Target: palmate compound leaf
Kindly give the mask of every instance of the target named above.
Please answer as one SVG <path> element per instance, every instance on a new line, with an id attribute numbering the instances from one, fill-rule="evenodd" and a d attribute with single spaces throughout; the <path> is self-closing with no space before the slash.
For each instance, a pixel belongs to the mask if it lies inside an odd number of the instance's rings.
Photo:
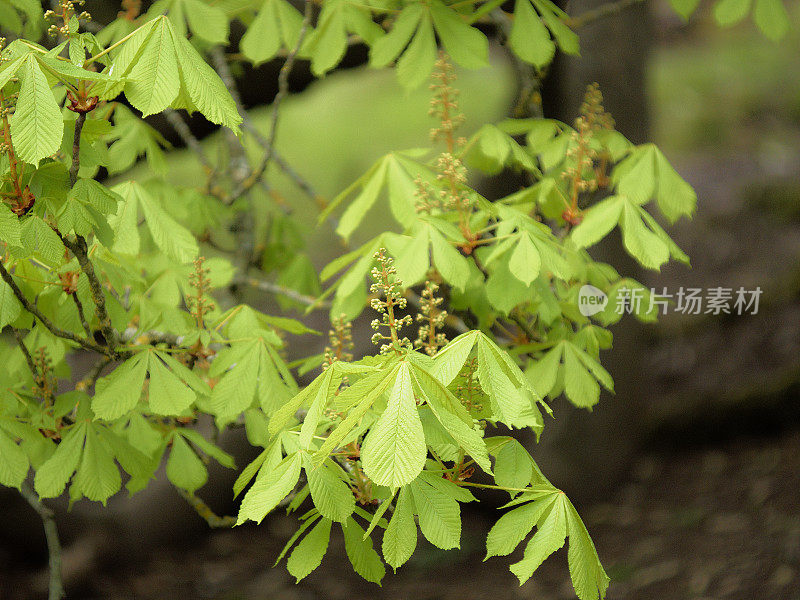
<path id="1" fill-rule="evenodd" d="M 356 191 L 360 189 L 341 217 L 336 232 L 347 240 L 365 218 L 367 213 L 385 192 L 391 211 L 396 221 L 405 227 L 411 226 L 416 217 L 414 200 L 415 186 L 414 181 L 417 176 L 430 181 L 436 178 L 428 168 L 415 160 L 421 155 L 421 151 L 391 152 L 380 159 L 363 175 L 331 201 L 319 218 L 320 223 L 330 216 L 336 208 Z"/>
<path id="2" fill-rule="evenodd" d="M 400 366 L 390 394 L 387 407 L 378 420 L 371 428 L 364 441 L 361 452 L 361 456 L 364 472 L 375 483 L 393 488 L 404 486 L 416 478 L 424 466 L 427 452 L 422 424 L 417 410 L 408 362 L 402 362 Z"/>
<path id="3" fill-rule="evenodd" d="M 438 0 L 427 4 L 411 3 L 405 6 L 389 29 L 388 33 L 373 42 L 370 54 L 370 65 L 381 69 L 397 59 L 397 73 L 399 82 L 406 88 L 413 89 L 427 80 L 434 66 L 437 56 L 436 35 L 437 33 L 445 49 L 455 62 L 467 68 L 479 68 L 487 65 L 488 44 L 485 36 L 465 20 L 454 10 Z"/>
<path id="4" fill-rule="evenodd" d="M 120 91 L 124 91 L 132 105 L 146 115 L 162 111 L 169 106 L 200 112 L 211 122 L 225 126 L 238 134 L 242 119 L 233 100 L 216 72 L 208 65 L 184 36 L 178 34 L 167 16 L 160 16 L 142 25 L 122 46 L 114 58 L 110 71 L 118 83 L 109 84 L 103 95 L 108 99 L 115 97 Z"/>
<path id="5" fill-rule="evenodd" d="M 571 240 L 579 247 L 588 247 L 600 241 L 618 224 L 621 230 L 625 249 L 644 267 L 657 270 L 671 258 L 687 264 L 689 259 L 652 216 L 639 204 L 624 196 L 610 196 L 586 211 L 584 220 L 570 233 Z"/>
<path id="6" fill-rule="evenodd" d="M 115 215 L 109 219 L 115 238 L 114 251 L 124 254 L 135 255 L 139 253 L 141 244 L 138 218 L 140 208 L 142 212 L 149 231 L 157 247 L 170 258 L 181 263 L 187 263 L 197 256 L 199 246 L 193 235 L 184 227 L 175 221 L 162 207 L 157 199 L 144 187 L 132 180 L 113 187 L 112 191 L 122 198 Z"/>
<path id="7" fill-rule="evenodd" d="M 501 556 L 510 554 L 530 532 L 534 525 L 539 528 L 527 545 L 522 560 L 511 565 L 510 569 L 519 579 L 521 584 L 528 580 L 545 559 L 564 545 L 565 541 L 569 538 L 568 560 L 571 579 L 578 597 L 582 600 L 596 600 L 604 598 L 610 580 L 600 563 L 596 550 L 580 517 L 568 498 L 559 490 L 552 487 L 551 491 L 544 490 L 525 494 L 520 500 L 523 504 L 514 508 L 502 516 L 492 528 L 487 537 L 487 559 L 492 556 Z"/>
<path id="8" fill-rule="evenodd" d="M 526 375 L 533 386 L 542 396 L 552 394 L 560 375 L 566 396 L 575 406 L 590 409 L 599 401 L 600 384 L 609 391 L 613 392 L 613 379 L 597 360 L 570 341 L 563 340 L 549 351 L 539 360 L 526 369 Z"/>

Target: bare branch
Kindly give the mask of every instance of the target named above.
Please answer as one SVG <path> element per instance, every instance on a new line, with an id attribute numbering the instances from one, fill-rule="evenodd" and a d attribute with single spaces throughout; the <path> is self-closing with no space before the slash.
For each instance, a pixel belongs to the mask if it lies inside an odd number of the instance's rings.
<path id="1" fill-rule="evenodd" d="M 179 493 L 187 502 L 208 524 L 212 528 L 232 528 L 236 523 L 236 518 L 232 516 L 219 516 L 201 499 L 195 495 L 180 488 L 176 488 Z"/>

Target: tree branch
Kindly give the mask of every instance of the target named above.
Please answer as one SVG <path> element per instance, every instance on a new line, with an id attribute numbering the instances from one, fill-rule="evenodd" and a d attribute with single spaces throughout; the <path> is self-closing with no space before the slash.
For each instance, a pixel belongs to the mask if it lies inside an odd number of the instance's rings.
<path id="1" fill-rule="evenodd" d="M 72 163 L 69 170 L 70 184 L 73 187 L 77 181 L 80 164 L 80 145 L 82 129 L 85 123 L 86 117 L 86 113 L 79 113 L 75 123 L 73 144 L 72 153 Z"/>
<path id="2" fill-rule="evenodd" d="M 571 29 L 578 29 L 604 18 L 618 14 L 624 10 L 637 4 L 644 2 L 646 0 L 619 0 L 603 4 L 596 8 L 570 18 L 567 24 Z"/>
<path id="3" fill-rule="evenodd" d="M 44 327 L 50 331 L 54 336 L 75 342 L 84 348 L 102 354 L 108 354 L 112 351 L 110 349 L 99 345 L 87 339 L 82 338 L 71 332 L 62 329 L 53 324 L 35 305 L 30 302 L 17 285 L 13 278 L 0 260 L 0 277 L 11 289 L 13 294 L 22 305 L 24 309 L 30 313 L 40 321 Z"/>
<path id="4" fill-rule="evenodd" d="M 214 171 L 198 139 L 194 135 L 180 114 L 175 110 L 171 108 L 167 108 L 162 112 L 168 122 L 188 148 L 196 154 L 201 164 L 209 174 Z"/>
<path id="5" fill-rule="evenodd" d="M 180 488 L 175 488 L 178 492 L 197 513 L 201 517 L 206 521 L 211 528 L 232 528 L 236 523 L 236 518 L 232 516 L 219 516 L 201 499 L 195 495 Z"/>
<path id="6" fill-rule="evenodd" d="M 95 311 L 99 321 L 100 329 L 108 347 L 108 352 L 114 353 L 114 348 L 116 344 L 116 334 L 112 326 L 105 304 L 105 295 L 101 284 L 97 276 L 92 263 L 88 255 L 88 248 L 86 240 L 78 234 L 74 242 L 57 232 L 62 242 L 75 256 L 83 273 L 87 276 L 89 283 L 92 300 L 95 305 Z"/>
<path id="7" fill-rule="evenodd" d="M 49 600 L 59 600 L 65 596 L 62 580 L 61 565 L 61 546 L 53 511 L 42 503 L 36 494 L 27 483 L 23 482 L 19 490 L 21 495 L 38 514 L 42 520 L 48 548 L 49 562 Z"/>
<path id="8" fill-rule="evenodd" d="M 251 278 L 247 278 L 243 282 L 254 288 L 271 293 L 284 296 L 307 306 L 315 308 L 326 308 L 330 307 L 330 302 L 304 294 L 290 288 L 268 281 Z"/>

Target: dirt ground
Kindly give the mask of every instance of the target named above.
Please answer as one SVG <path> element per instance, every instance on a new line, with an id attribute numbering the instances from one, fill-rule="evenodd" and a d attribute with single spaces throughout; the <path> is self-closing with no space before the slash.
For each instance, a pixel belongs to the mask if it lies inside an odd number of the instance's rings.
<path id="1" fill-rule="evenodd" d="M 608 503 L 579 506 L 611 578 L 608 599 L 642 600 L 727 599 L 789 600 L 800 598 L 800 513 L 796 496 L 800 488 L 800 428 L 763 437 L 740 439 L 712 447 L 671 448 L 644 455 Z M 336 536 L 321 567 L 297 586 L 282 565 L 271 568 L 279 550 L 292 531 L 292 518 L 277 516 L 260 526 L 212 532 L 193 542 L 189 548 L 163 548 L 140 564 L 94 565 L 84 583 L 69 588 L 69 599 L 100 599 L 329 600 L 475 600 L 505 598 L 566 599 L 575 597 L 569 581 L 564 549 L 549 559 L 526 585 L 521 587 L 507 570 L 508 558 L 482 562 L 483 539 L 491 521 L 483 513 L 465 513 L 461 552 L 441 552 L 427 545 L 395 575 L 388 574 L 381 589 L 365 582 L 353 573 Z M 43 598 L 47 578 L 43 570 L 16 571 L 3 577 L 0 598 L 19 600 Z"/>

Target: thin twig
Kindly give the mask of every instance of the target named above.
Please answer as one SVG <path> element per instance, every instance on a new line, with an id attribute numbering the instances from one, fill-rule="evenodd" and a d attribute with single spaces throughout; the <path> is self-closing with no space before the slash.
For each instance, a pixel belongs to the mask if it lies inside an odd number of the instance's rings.
<path id="1" fill-rule="evenodd" d="M 628 8 L 636 5 L 646 0 L 618 0 L 604 4 L 596 8 L 570 18 L 567 24 L 571 29 L 578 29 L 604 18 L 618 14 Z"/>
<path id="2" fill-rule="evenodd" d="M 70 294 L 76 307 L 81 324 L 86 334 L 90 337 L 92 336 L 92 332 L 88 324 L 84 311 L 82 303 L 78 297 L 77 292 L 72 292 L 74 293 Z"/>
<path id="3" fill-rule="evenodd" d="M 288 55 L 286 60 L 282 66 L 278 78 L 278 92 L 273 103 L 270 132 L 265 149 L 264 157 L 250 176 L 233 192 L 231 201 L 235 201 L 255 184 L 265 173 L 273 156 L 279 118 L 280 107 L 284 99 L 288 94 L 288 78 L 309 27 L 313 11 L 313 4 L 312 0 L 306 0 L 303 20 L 296 45 Z"/>
<path id="4" fill-rule="evenodd" d="M 180 488 L 176 488 L 179 493 L 187 502 L 208 524 L 212 528 L 232 528 L 236 523 L 237 519 L 232 516 L 219 516 L 201 499 L 195 495 L 188 492 Z"/>
<path id="5" fill-rule="evenodd" d="M 94 385 L 101 374 L 104 368 L 112 362 L 111 358 L 106 355 L 95 364 L 87 375 L 80 381 L 76 384 L 75 389 L 78 390 L 86 391 Z"/>
<path id="6" fill-rule="evenodd" d="M 28 349 L 24 342 L 22 334 L 18 329 L 12 328 L 15 339 L 25 359 L 29 369 L 33 375 L 35 382 L 38 377 L 38 370 Z"/>
<path id="7" fill-rule="evenodd" d="M 180 113 L 173 109 L 167 108 L 163 113 L 168 122 L 188 148 L 196 154 L 202 166 L 210 173 L 214 171 L 199 141 L 192 132 Z"/>
<path id="8" fill-rule="evenodd" d="M 62 580 L 61 563 L 61 546 L 53 511 L 42 503 L 36 494 L 27 483 L 23 482 L 19 489 L 21 495 L 38 514 L 42 521 L 48 547 L 49 563 L 49 600 L 59 600 L 65 596 Z"/>
<path id="9" fill-rule="evenodd" d="M 1 261 L 0 263 L 0 277 L 11 289 L 13 294 L 22 305 L 25 310 L 30 313 L 40 321 L 44 327 L 50 331 L 54 336 L 75 342 L 85 349 L 104 354 L 108 354 L 110 350 L 91 341 L 83 338 L 71 332 L 62 329 L 53 324 L 35 305 L 30 302 L 17 285 L 13 278 Z"/>
<path id="10" fill-rule="evenodd" d="M 330 308 L 330 302 L 304 294 L 292 289 L 269 281 L 249 278 L 243 282 L 257 289 L 271 293 L 284 296 L 307 306 L 318 308 Z"/>

